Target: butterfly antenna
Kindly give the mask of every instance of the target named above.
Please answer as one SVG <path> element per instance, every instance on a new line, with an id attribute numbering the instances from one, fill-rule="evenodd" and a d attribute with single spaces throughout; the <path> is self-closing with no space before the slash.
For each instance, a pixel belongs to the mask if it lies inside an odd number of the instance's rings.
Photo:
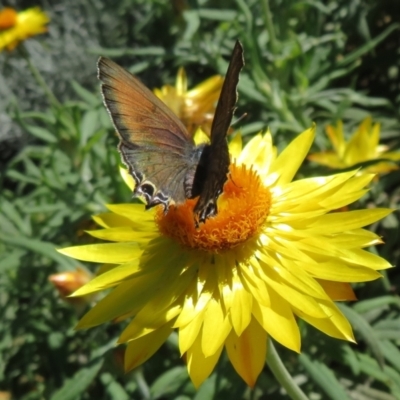
<path id="1" fill-rule="evenodd" d="M 243 120 L 243 119 L 247 117 L 247 115 L 249 114 L 245 113 L 243 114 L 237 119 L 233 122 L 231 123 L 231 127 L 236 124 Z"/>

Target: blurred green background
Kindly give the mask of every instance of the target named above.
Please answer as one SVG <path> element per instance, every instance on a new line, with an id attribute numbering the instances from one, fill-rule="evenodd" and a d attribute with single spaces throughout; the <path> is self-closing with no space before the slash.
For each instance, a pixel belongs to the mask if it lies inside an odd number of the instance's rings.
<path id="1" fill-rule="evenodd" d="M 57 254 L 55 248 L 90 242 L 83 231 L 91 227 L 91 215 L 104 211 L 106 203 L 129 202 L 131 197 L 118 172 L 120 159 L 116 149 L 117 139 L 101 100 L 96 74 L 96 61 L 99 55 L 108 56 L 134 73 L 150 88 L 174 83 L 178 67 L 185 67 L 191 87 L 212 75 L 225 73 L 229 56 L 237 37 L 243 43 L 246 64 L 240 78 L 237 116 L 247 112 L 247 118 L 240 123 L 245 139 L 269 126 L 280 149 L 315 120 L 318 132 L 313 151 L 331 148 L 323 131 L 325 126 L 343 120 L 347 135 L 368 115 L 381 124 L 381 141 L 400 151 L 400 3 L 393 0 L 324 0 L 222 0 L 212 1 L 126 0 L 115 2 L 105 0 L 0 1 L 0 7 L 10 6 L 20 10 L 40 5 L 51 19 L 48 33 L 32 38 L 13 51 L 0 54 L 0 399 L 119 399 L 287 399 L 266 366 L 252 392 L 239 378 L 223 356 L 216 370 L 197 393 L 189 380 L 184 363 L 179 357 L 176 337 L 171 337 L 158 353 L 139 369 L 125 375 L 121 363 L 123 348 L 115 348 L 115 341 L 124 324 L 111 324 L 85 331 L 75 331 L 74 326 L 89 304 L 66 302 L 49 281 L 49 276 L 58 272 L 73 271 L 79 266 L 95 273 L 95 266 L 82 264 Z M 383 280 L 354 286 L 359 302 L 347 305 L 344 311 L 354 327 L 358 345 L 331 339 L 302 323 L 302 356 L 276 345 L 285 365 L 310 399 L 400 399 L 400 328 L 399 273 L 395 268 L 383 273 Z M 362 199 L 361 207 L 398 207 L 400 174 L 397 170 L 375 181 L 368 195 Z M 377 252 L 395 265 L 399 264 L 399 212 L 370 227 L 384 238 L 385 244 L 371 251 Z M 58 101 L 51 101 L 32 75 L 29 63 L 35 66 Z M 307 162 L 300 176 L 314 176 L 333 172 Z"/>

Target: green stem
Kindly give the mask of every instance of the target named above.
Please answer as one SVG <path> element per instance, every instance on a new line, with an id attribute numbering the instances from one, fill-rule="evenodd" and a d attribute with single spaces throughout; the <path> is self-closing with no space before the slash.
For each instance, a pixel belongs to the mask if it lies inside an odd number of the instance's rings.
<path id="1" fill-rule="evenodd" d="M 47 84 L 39 71 L 36 67 L 32 62 L 28 52 L 22 43 L 19 47 L 22 55 L 25 59 L 27 63 L 29 69 L 38 84 L 46 94 L 49 100 L 50 104 L 57 108 L 61 108 L 61 105 Z"/>
<path id="2" fill-rule="evenodd" d="M 286 391 L 290 398 L 294 400 L 307 400 L 307 397 L 300 388 L 294 381 L 292 377 L 289 373 L 285 367 L 276 350 L 271 339 L 268 340 L 268 346 L 267 363 L 272 373 L 279 383 Z"/>
<path id="3" fill-rule="evenodd" d="M 278 44 L 276 38 L 275 31 L 272 20 L 272 16 L 271 11 L 269 5 L 269 0 L 264 0 L 261 2 L 264 16 L 265 22 L 266 27 L 269 34 L 271 46 L 271 50 L 273 54 L 277 54 L 279 50 L 278 48 Z"/>

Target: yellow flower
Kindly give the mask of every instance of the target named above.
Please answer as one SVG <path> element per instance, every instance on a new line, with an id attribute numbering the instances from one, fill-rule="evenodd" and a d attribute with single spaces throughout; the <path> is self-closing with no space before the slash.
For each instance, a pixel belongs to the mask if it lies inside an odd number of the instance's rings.
<path id="1" fill-rule="evenodd" d="M 241 136 L 237 135 L 230 143 L 230 151 L 233 162 L 230 167 L 230 176 L 218 201 L 218 214 L 195 229 L 193 217 L 194 200 L 188 200 L 180 206 L 172 206 L 165 216 L 162 208 L 145 211 L 142 204 L 108 205 L 110 212 L 96 216 L 95 221 L 104 228 L 90 232 L 93 236 L 114 242 L 65 248 L 59 252 L 78 259 L 107 264 L 101 274 L 76 292 L 77 296 L 113 288 L 79 323 L 79 328 L 88 328 L 111 320 L 133 318 L 118 340 L 127 343 L 125 367 L 128 371 L 146 361 L 162 344 L 175 328 L 178 332 L 180 354 L 185 355 L 189 376 L 197 388 L 210 374 L 224 349 L 237 372 L 249 386 L 253 386 L 265 363 L 268 336 L 299 353 L 301 341 L 296 316 L 330 336 L 350 341 L 354 340 L 350 324 L 333 301 L 356 299 L 349 283 L 369 281 L 381 277 L 377 271 L 391 267 L 389 262 L 363 249 L 382 242 L 377 235 L 361 228 L 389 215 L 390 209 L 373 209 L 335 213 L 329 212 L 355 201 L 365 194 L 373 175 L 356 176 L 356 171 L 292 181 L 311 146 L 314 136 L 314 127 L 302 133 L 278 156 L 269 132 L 257 135 L 242 149 Z"/>
<path id="2" fill-rule="evenodd" d="M 218 75 L 213 76 L 201 83 L 191 90 L 187 91 L 187 78 L 184 69 L 180 68 L 178 72 L 175 87 L 168 85 L 163 86 L 161 89 L 154 89 L 155 95 L 163 101 L 179 118 L 184 124 L 190 133 L 194 134 L 199 126 L 209 135 L 213 116 L 214 116 L 216 103 L 219 97 L 223 82 L 223 77 Z"/>
<path id="3" fill-rule="evenodd" d="M 0 51 L 5 49 L 12 50 L 18 45 L 18 43 L 30 37 L 47 31 L 47 27 L 45 26 L 49 21 L 48 16 L 38 7 L 28 9 L 18 13 L 12 8 L 7 7 L 0 10 Z"/>
<path id="4" fill-rule="evenodd" d="M 334 148 L 334 150 L 309 155 L 308 159 L 329 167 L 337 169 L 344 169 L 364 162 L 383 159 L 383 160 L 363 169 L 363 172 L 378 173 L 386 173 L 399 168 L 394 162 L 400 160 L 400 152 L 387 152 L 388 148 L 387 146 L 379 144 L 380 136 L 380 124 L 376 123 L 372 125 L 372 119 L 367 116 L 347 143 L 344 137 L 342 121 L 338 121 L 336 127 L 329 125 L 326 128 L 326 132 Z M 392 160 L 393 162 L 387 161 Z"/>

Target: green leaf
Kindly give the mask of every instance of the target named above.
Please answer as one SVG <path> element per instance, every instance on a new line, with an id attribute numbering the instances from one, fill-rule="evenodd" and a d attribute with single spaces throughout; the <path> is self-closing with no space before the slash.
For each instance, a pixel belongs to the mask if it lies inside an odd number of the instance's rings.
<path id="1" fill-rule="evenodd" d="M 84 394 L 95 378 L 99 372 L 103 364 L 104 360 L 101 358 L 93 360 L 88 366 L 79 370 L 71 379 L 67 380 L 64 384 L 58 391 L 54 393 L 50 400 L 74 400 L 78 399 L 80 395 Z"/>
<path id="2" fill-rule="evenodd" d="M 0 202 L 1 207 L 1 211 L 15 226 L 22 234 L 27 235 L 31 235 L 31 227 L 28 218 L 23 218 L 23 212 L 19 210 L 10 202 L 3 198 Z"/>
<path id="3" fill-rule="evenodd" d="M 216 380 L 217 382 L 217 374 L 212 374 L 200 387 L 193 398 L 193 400 L 205 400 L 217 398 L 216 395 L 216 390 L 218 386 Z"/>
<path id="4" fill-rule="evenodd" d="M 151 388 L 152 398 L 154 399 L 165 396 L 167 394 L 179 393 L 178 389 L 186 384 L 188 380 L 188 375 L 186 370 L 183 366 L 181 367 L 178 366 L 170 369 L 159 377 L 154 383 Z"/>
<path id="5" fill-rule="evenodd" d="M 351 308 L 343 304 L 338 304 L 339 309 L 343 312 L 346 317 L 357 332 L 364 340 L 368 345 L 380 365 L 382 366 L 384 365 L 384 361 L 381 349 L 380 348 L 380 343 L 375 331 L 362 315 L 361 315 L 356 312 Z"/>
<path id="6" fill-rule="evenodd" d="M 106 391 L 108 394 L 110 399 L 127 400 L 131 398 L 127 392 L 120 383 L 116 380 L 114 376 L 107 372 L 101 374 L 100 379 L 104 386 Z"/>
<path id="7" fill-rule="evenodd" d="M 353 309 L 359 313 L 365 313 L 377 308 L 382 308 L 387 309 L 389 305 L 394 305 L 400 308 L 400 298 L 388 295 L 386 296 L 381 296 L 369 299 L 359 301 L 353 305 Z"/>
<path id="8" fill-rule="evenodd" d="M 96 95 L 86 89 L 77 82 L 74 80 L 70 82 L 73 88 L 79 97 L 84 101 L 90 105 L 94 107 L 99 105 L 101 101 L 100 95 Z"/>
<path id="9" fill-rule="evenodd" d="M 0 259 L 0 273 L 3 274 L 12 269 L 18 268 L 19 267 L 21 262 L 21 258 L 24 253 L 24 252 L 18 249 L 12 249 L 15 250 L 10 253 L 8 253 L 5 257 Z"/>
<path id="10" fill-rule="evenodd" d="M 394 31 L 400 28 L 400 23 L 393 23 L 388 27 L 380 34 L 366 43 L 366 44 L 358 48 L 354 51 L 342 58 L 337 64 L 338 67 L 346 65 L 351 63 L 373 49 L 389 35 Z"/>
<path id="11" fill-rule="evenodd" d="M 55 135 L 46 129 L 40 127 L 27 125 L 26 128 L 29 133 L 38 138 L 48 143 L 56 143 L 58 139 Z"/>
<path id="12" fill-rule="evenodd" d="M 197 11 L 200 17 L 206 19 L 211 20 L 222 21 L 226 22 L 227 21 L 233 21 L 236 19 L 238 14 L 237 11 L 231 10 L 220 10 L 215 8 L 209 9 L 206 8 L 202 8 Z"/>
<path id="13" fill-rule="evenodd" d="M 80 145 L 85 145 L 89 139 L 93 136 L 94 132 L 98 129 L 99 125 L 99 112 L 96 110 L 91 110 L 84 113 L 81 123 L 80 130 L 81 137 L 80 140 Z"/>
<path id="14" fill-rule="evenodd" d="M 374 358 L 367 354 L 359 353 L 360 364 L 362 372 L 368 376 L 376 379 L 388 387 L 394 395 L 395 394 L 400 395 L 400 374 L 396 372 L 393 368 L 387 366 L 381 367 Z"/>
<path id="15" fill-rule="evenodd" d="M 20 237 L 15 237 L 9 236 L 3 233 L 0 233 L 0 241 L 7 244 L 23 248 L 28 250 L 34 253 L 40 254 L 51 259 L 65 268 L 72 269 L 80 264 L 79 262 L 68 258 L 63 256 L 55 250 L 55 245 L 51 243 L 38 240 L 30 238 Z"/>
<path id="16" fill-rule="evenodd" d="M 339 382 L 335 376 L 332 370 L 328 368 L 325 364 L 321 362 L 316 360 L 312 361 L 305 353 L 299 354 L 299 360 L 305 368 L 311 377 L 319 386 L 326 394 L 328 398 L 335 400 L 351 400 L 343 387 Z"/>
<path id="17" fill-rule="evenodd" d="M 384 355 L 387 360 L 400 372 L 400 351 L 398 346 L 394 345 L 391 341 L 387 340 L 385 340 L 381 342 L 381 348 Z"/>

